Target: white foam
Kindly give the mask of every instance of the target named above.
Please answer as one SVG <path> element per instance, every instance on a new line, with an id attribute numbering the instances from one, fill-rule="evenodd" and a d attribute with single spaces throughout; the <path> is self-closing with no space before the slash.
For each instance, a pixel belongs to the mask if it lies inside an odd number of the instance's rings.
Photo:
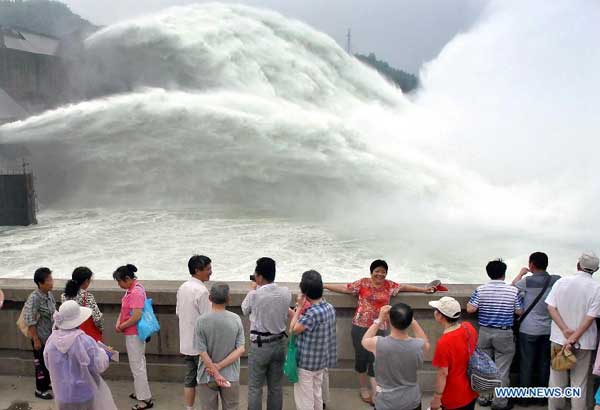
<path id="1" fill-rule="evenodd" d="M 364 233 L 381 241 L 382 257 L 396 252 L 415 269 L 419 259 L 460 270 L 471 259 L 476 266 L 493 257 L 502 256 L 515 260 L 535 249 L 554 249 L 576 258 L 576 249 L 598 247 L 595 231 L 600 222 L 594 206 L 600 187 L 593 171 L 598 127 L 594 107 L 598 107 L 600 59 L 596 46 L 600 8 L 596 2 L 496 1 L 471 31 L 456 37 L 422 73 L 423 89 L 410 102 L 401 92 L 347 54 L 328 37 L 303 24 L 268 11 L 233 5 L 207 4 L 178 8 L 108 27 L 88 40 L 89 54 L 106 62 L 103 71 L 90 70 L 90 82 L 98 89 L 110 89 L 118 94 L 65 107 L 0 128 L 1 141 L 26 142 L 32 151 L 43 209 L 125 206 L 135 209 L 188 207 L 235 204 L 245 210 L 266 209 L 286 234 L 285 223 L 301 217 L 319 226 L 334 226 L 345 233 L 335 239 L 349 238 L 364 244 Z M 158 234 L 122 220 L 136 238 Z M 221 254 L 229 259 L 248 250 L 240 242 Z M 326 259 L 333 262 L 347 251 L 332 245 Z M 90 218 L 90 229 L 99 235 L 106 221 Z M 176 232 L 163 224 L 159 237 L 172 239 Z M 363 263 L 376 251 L 369 240 Z M 190 248 L 164 253 L 170 257 L 189 253 Z M 119 252 L 101 240 L 104 252 Z M 162 273 L 170 263 L 166 261 L 155 264 Z M 50 230 L 59 237 L 64 224 Z M 449 277 L 462 278 L 462 273 L 449 272 Z M 276 253 L 276 243 L 265 249 Z M 148 253 L 133 254 L 143 259 Z"/>

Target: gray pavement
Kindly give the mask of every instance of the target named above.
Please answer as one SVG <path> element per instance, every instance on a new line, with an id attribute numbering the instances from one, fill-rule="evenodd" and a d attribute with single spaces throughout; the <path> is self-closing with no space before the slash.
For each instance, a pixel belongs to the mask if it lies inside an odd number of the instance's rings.
<path id="1" fill-rule="evenodd" d="M 56 410 L 54 403 L 34 398 L 34 381 L 33 377 L 8 376 L 0 376 L 0 410 Z M 180 410 L 185 408 L 182 402 L 182 393 L 183 389 L 181 383 L 164 383 L 152 382 L 151 387 L 155 401 L 154 409 L 161 410 Z M 327 406 L 327 410 L 368 410 L 373 409 L 361 401 L 357 390 L 347 389 L 332 389 L 330 401 Z M 127 397 L 132 390 L 132 382 L 108 380 L 107 382 L 111 389 L 119 410 L 129 410 L 135 403 Z M 284 410 L 295 410 L 292 387 L 284 387 Z M 242 385 L 240 393 L 240 410 L 247 409 L 247 387 Z M 425 395 L 422 408 L 426 410 L 431 396 Z M 531 410 L 541 410 L 545 407 L 532 407 L 525 408 Z M 515 405 L 514 410 L 521 409 Z"/>

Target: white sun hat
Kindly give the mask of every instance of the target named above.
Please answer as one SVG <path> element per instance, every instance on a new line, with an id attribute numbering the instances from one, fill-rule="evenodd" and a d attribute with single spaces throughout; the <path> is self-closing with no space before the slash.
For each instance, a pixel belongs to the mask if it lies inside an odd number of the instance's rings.
<path id="1" fill-rule="evenodd" d="M 91 316 L 92 312 L 90 308 L 80 306 L 74 300 L 70 300 L 63 303 L 60 307 L 58 312 L 54 316 L 55 325 L 60 329 L 65 330 L 70 330 L 78 327 Z"/>

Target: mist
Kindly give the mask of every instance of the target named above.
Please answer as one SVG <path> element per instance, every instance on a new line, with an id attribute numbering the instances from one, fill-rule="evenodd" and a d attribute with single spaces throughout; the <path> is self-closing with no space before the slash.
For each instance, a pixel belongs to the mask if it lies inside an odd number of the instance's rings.
<path id="1" fill-rule="evenodd" d="M 382 237 L 378 247 L 391 253 L 402 249 L 405 260 L 433 257 L 432 267 L 462 252 L 460 259 L 484 260 L 492 255 L 506 255 L 509 261 L 521 258 L 533 248 L 563 250 L 567 259 L 576 248 L 598 248 L 595 234 L 600 222 L 593 205 L 600 191 L 593 158 L 598 146 L 599 121 L 594 113 L 600 98 L 600 56 L 598 50 L 600 7 L 596 2 L 492 1 L 474 27 L 456 37 L 421 71 L 422 87 L 415 96 L 407 97 L 372 70 L 345 53 L 330 37 L 277 13 L 241 6 L 211 4 L 178 8 L 109 26 L 87 40 L 91 86 L 112 94 L 0 127 L 0 141 L 27 144 L 33 155 L 43 204 L 52 209 L 95 206 L 182 207 L 232 203 L 245 209 L 269 210 L 277 216 L 325 219 L 350 236 Z"/>

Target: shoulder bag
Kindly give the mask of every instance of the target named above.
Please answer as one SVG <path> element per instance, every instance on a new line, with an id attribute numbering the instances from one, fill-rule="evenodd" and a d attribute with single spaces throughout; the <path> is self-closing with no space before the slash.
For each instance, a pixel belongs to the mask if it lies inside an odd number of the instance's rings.
<path id="1" fill-rule="evenodd" d="M 478 393 L 483 393 L 492 391 L 497 387 L 501 387 L 502 384 L 496 364 L 487 354 L 476 346 L 474 350 L 471 349 L 470 336 L 470 330 L 463 324 L 462 326 L 467 336 L 467 347 L 469 358 L 467 369 L 467 374 L 472 390 Z"/>

